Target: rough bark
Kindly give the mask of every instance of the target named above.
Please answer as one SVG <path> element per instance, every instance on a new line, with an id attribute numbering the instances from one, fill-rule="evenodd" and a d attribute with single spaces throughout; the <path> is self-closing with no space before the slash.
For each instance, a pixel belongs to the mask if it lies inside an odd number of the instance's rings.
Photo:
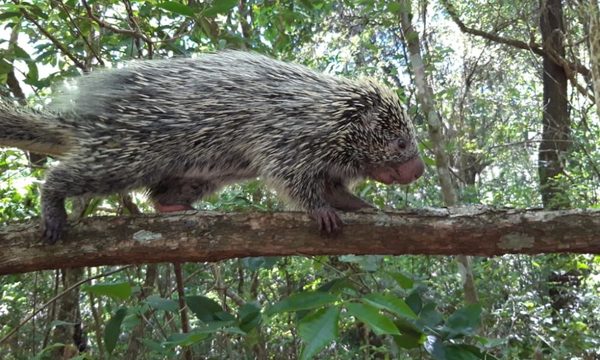
<path id="1" fill-rule="evenodd" d="M 540 7 L 541 12 L 540 21 L 540 26 L 545 53 L 543 57 L 543 104 L 544 108 L 542 121 L 543 125 L 542 139 L 539 149 L 538 164 L 542 201 L 545 208 L 569 208 L 569 200 L 564 190 L 564 185 L 561 186 L 560 176 L 564 173 L 564 162 L 570 143 L 570 137 L 571 125 L 568 110 L 568 100 L 567 96 L 568 79 L 564 69 L 546 54 L 555 53 L 562 57 L 566 56 L 563 42 L 564 30 L 561 0 L 540 0 Z"/>
<path id="2" fill-rule="evenodd" d="M 389 254 L 474 255 L 491 256 L 511 253 L 532 254 L 553 252 L 588 253 L 600 253 L 600 210 L 567 210 L 553 211 L 531 210 L 494 210 L 470 207 L 395 212 L 350 213 L 341 214 L 346 224 L 343 233 L 335 237 L 325 237 L 318 233 L 312 219 L 301 213 L 240 213 L 188 212 L 164 216 L 102 217 L 86 218 L 73 225 L 64 240 L 54 245 L 46 245 L 41 241 L 38 223 L 15 224 L 0 228 L 0 275 L 47 269 L 104 265 L 194 261 L 215 261 L 232 258 L 258 256 L 367 254 Z"/>

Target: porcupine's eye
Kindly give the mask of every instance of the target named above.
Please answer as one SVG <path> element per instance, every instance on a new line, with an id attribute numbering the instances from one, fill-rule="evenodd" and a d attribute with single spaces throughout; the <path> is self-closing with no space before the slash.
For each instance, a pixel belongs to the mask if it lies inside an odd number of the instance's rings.
<path id="1" fill-rule="evenodd" d="M 398 138 L 396 141 L 396 145 L 399 150 L 401 151 L 406 149 L 408 145 L 407 141 L 406 140 L 402 138 Z"/>

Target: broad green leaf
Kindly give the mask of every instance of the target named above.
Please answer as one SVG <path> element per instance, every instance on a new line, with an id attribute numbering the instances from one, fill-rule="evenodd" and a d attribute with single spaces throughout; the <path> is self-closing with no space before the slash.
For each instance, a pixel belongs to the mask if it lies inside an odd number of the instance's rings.
<path id="1" fill-rule="evenodd" d="M 196 316 L 199 319 L 204 322 L 208 322 L 218 320 L 220 320 L 219 316 L 216 314 L 224 312 L 221 306 L 215 301 L 207 297 L 203 296 L 186 296 L 185 299 L 186 303 L 190 309 Z"/>
<path id="2" fill-rule="evenodd" d="M 12 64 L 3 59 L 0 58 L 0 73 L 5 74 L 5 73 L 9 73 L 12 69 L 13 68 Z"/>
<path id="3" fill-rule="evenodd" d="M 97 284 L 89 286 L 83 286 L 82 290 L 93 294 L 99 296 L 108 296 L 115 299 L 124 300 L 128 299 L 132 293 L 132 287 L 128 283 L 124 282 L 118 283 L 107 283 Z"/>
<path id="4" fill-rule="evenodd" d="M 390 276 L 395 280 L 398 285 L 404 289 L 409 289 L 413 288 L 414 284 L 414 280 L 411 278 L 401 273 L 397 272 L 392 272 L 394 273 L 389 273 L 389 277 Z"/>
<path id="5" fill-rule="evenodd" d="M 38 81 L 39 77 L 39 74 L 38 69 L 36 63 L 32 61 L 28 61 L 27 64 L 29 70 L 26 77 L 26 81 L 28 84 L 32 84 Z"/>
<path id="6" fill-rule="evenodd" d="M 450 338 L 462 335 L 470 335 L 474 333 L 479 326 L 481 320 L 480 318 L 482 309 L 479 304 L 471 304 L 460 309 L 453 313 L 446 321 L 445 328 L 449 333 Z"/>
<path id="7" fill-rule="evenodd" d="M 13 51 L 15 59 L 27 60 L 31 60 L 31 59 L 28 53 L 23 49 L 17 45 L 15 44 L 12 49 L 13 49 Z"/>
<path id="8" fill-rule="evenodd" d="M 4 12 L 0 13 L 0 21 L 2 21 L 12 17 L 17 18 L 21 16 L 21 12 L 11 11 L 9 12 Z"/>
<path id="9" fill-rule="evenodd" d="M 362 301 L 367 303 L 380 309 L 386 310 L 394 314 L 405 317 L 413 319 L 417 319 L 417 316 L 407 304 L 401 299 L 392 295 L 376 293 L 372 293 L 364 297 Z"/>
<path id="10" fill-rule="evenodd" d="M 423 303 L 421 297 L 418 291 L 413 291 L 405 300 L 406 304 L 412 309 L 414 313 L 418 314 L 422 311 Z"/>
<path id="11" fill-rule="evenodd" d="M 388 334 L 393 335 L 401 335 L 395 324 L 387 317 L 380 314 L 377 308 L 369 305 L 358 303 L 347 303 L 345 306 L 349 315 L 353 316 L 366 324 L 378 335 Z"/>
<path id="12" fill-rule="evenodd" d="M 319 291 L 313 292 L 302 292 L 294 294 L 286 298 L 275 304 L 266 310 L 266 314 L 270 316 L 278 313 L 287 312 L 291 312 L 303 310 L 315 309 L 331 303 L 337 300 L 337 296 Z"/>
<path id="13" fill-rule="evenodd" d="M 177 302 L 171 299 L 165 299 L 160 297 L 156 295 L 151 295 L 145 299 L 146 303 L 153 309 L 166 311 L 177 312 L 179 308 L 179 306 Z"/>
<path id="14" fill-rule="evenodd" d="M 248 332 L 259 325 L 261 321 L 261 308 L 257 304 L 252 302 L 249 302 L 240 307 L 238 312 L 239 326 L 243 331 Z"/>
<path id="15" fill-rule="evenodd" d="M 213 0 L 213 4 L 204 11 L 204 15 L 208 17 L 213 17 L 219 14 L 222 14 L 227 12 L 231 9 L 238 4 L 239 0 Z"/>
<path id="16" fill-rule="evenodd" d="M 403 333 L 400 335 L 394 335 L 393 338 L 398 347 L 408 349 L 416 348 L 422 345 L 424 337 L 420 334 L 408 333 Z"/>
<path id="17" fill-rule="evenodd" d="M 443 317 L 441 313 L 436 310 L 437 305 L 433 302 L 428 302 L 423 305 L 419 314 L 419 323 L 427 327 L 433 328 L 438 325 L 443 321 Z"/>
<path id="18" fill-rule="evenodd" d="M 182 334 L 175 334 L 169 337 L 167 341 L 162 344 L 169 345 L 189 346 L 194 344 L 207 338 L 212 334 L 221 331 L 234 334 L 245 335 L 246 333 L 234 325 L 234 322 L 230 321 L 216 321 L 194 329 L 188 333 Z"/>
<path id="19" fill-rule="evenodd" d="M 55 343 L 46 347 L 39 352 L 35 357 L 31 358 L 31 360 L 45 360 L 51 358 L 51 356 L 54 352 L 56 350 L 60 349 L 62 350 L 64 348 L 65 344 L 61 343 Z"/>
<path id="20" fill-rule="evenodd" d="M 323 292 L 327 292 L 333 294 L 340 294 L 344 290 L 349 290 L 352 292 L 356 292 L 355 285 L 351 281 L 346 278 L 338 278 L 327 282 L 319 287 L 317 291 Z"/>
<path id="21" fill-rule="evenodd" d="M 170 346 L 189 346 L 199 342 L 209 337 L 210 333 L 206 332 L 196 331 L 191 331 L 193 332 L 185 333 L 173 334 L 168 337 L 167 341 L 163 342 L 163 345 Z"/>
<path id="22" fill-rule="evenodd" d="M 194 15 L 194 10 L 189 7 L 181 3 L 172 1 L 165 1 L 167 2 L 158 3 L 156 6 L 163 9 L 176 14 L 191 17 L 195 16 Z"/>
<path id="23" fill-rule="evenodd" d="M 120 308 L 111 318 L 107 323 L 105 328 L 104 337 L 105 346 L 108 353 L 111 354 L 116 346 L 117 341 L 120 334 L 122 321 L 127 313 L 127 308 Z"/>
<path id="24" fill-rule="evenodd" d="M 298 325 L 298 332 L 304 343 L 300 358 L 303 359 L 312 359 L 320 350 L 339 336 L 338 323 L 340 310 L 336 307 L 328 307 L 319 310 L 304 317 Z"/>
<path id="25" fill-rule="evenodd" d="M 445 345 L 445 359 L 450 360 L 475 360 L 486 359 L 491 360 L 495 359 L 494 357 L 481 352 L 477 347 L 469 345 L 463 344 L 459 344 L 455 345 Z"/>

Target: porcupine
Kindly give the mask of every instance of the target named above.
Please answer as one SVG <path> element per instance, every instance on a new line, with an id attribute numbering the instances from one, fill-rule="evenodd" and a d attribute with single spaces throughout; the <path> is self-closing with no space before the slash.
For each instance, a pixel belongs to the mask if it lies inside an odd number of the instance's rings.
<path id="1" fill-rule="evenodd" d="M 422 175 L 425 166 L 419 156 L 413 126 L 395 92 L 370 79 L 353 80 L 318 73 L 304 66 L 284 62 L 248 52 L 225 51 L 188 58 L 131 62 L 124 68 L 95 71 L 77 79 L 72 95 L 60 95 L 51 109 L 34 112 L 3 105 L 0 114 L 0 145 L 10 145 L 32 150 L 36 148 L 66 148 L 59 164 L 48 171 L 41 195 L 44 238 L 51 243 L 59 240 L 66 224 L 65 198 L 86 194 L 99 195 L 146 187 L 157 210 L 164 212 L 192 209 L 191 204 L 227 184 L 258 176 L 314 217 L 321 232 L 335 232 L 341 229 L 342 223 L 335 209 L 349 211 L 372 206 L 348 191 L 348 184 L 362 178 L 370 178 L 385 183 L 408 184 Z"/>

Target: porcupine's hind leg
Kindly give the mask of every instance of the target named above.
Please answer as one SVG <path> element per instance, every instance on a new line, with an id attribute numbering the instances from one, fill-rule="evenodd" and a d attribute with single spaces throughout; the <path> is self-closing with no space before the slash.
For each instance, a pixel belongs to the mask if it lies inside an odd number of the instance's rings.
<path id="1" fill-rule="evenodd" d="M 90 194 L 98 195 L 118 192 L 143 185 L 145 178 L 135 169 L 116 168 L 108 164 L 104 165 L 100 162 L 66 160 L 66 161 L 49 170 L 42 188 L 41 201 L 43 224 L 43 238 L 50 243 L 54 243 L 59 240 L 65 228 L 67 221 L 67 215 L 65 209 L 65 199 L 69 197 Z"/>
<path id="2" fill-rule="evenodd" d="M 169 177 L 162 180 L 157 184 L 150 188 L 150 195 L 157 211 L 162 213 L 189 210 L 193 210 L 192 203 L 216 191 L 218 187 L 212 182 L 198 178 L 173 177 Z"/>

